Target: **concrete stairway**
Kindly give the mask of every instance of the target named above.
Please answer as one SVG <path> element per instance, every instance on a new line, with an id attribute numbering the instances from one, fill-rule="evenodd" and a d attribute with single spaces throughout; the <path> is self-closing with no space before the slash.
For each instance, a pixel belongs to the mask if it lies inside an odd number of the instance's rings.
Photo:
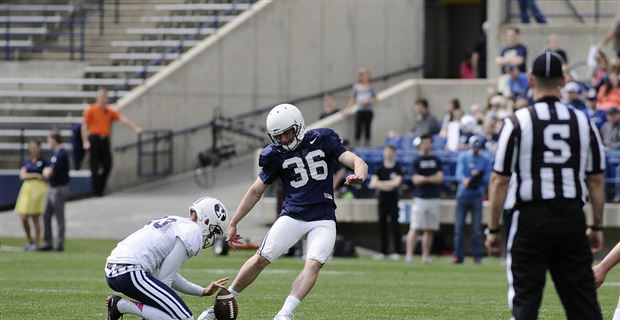
<path id="1" fill-rule="evenodd" d="M 108 87 L 112 103 L 143 82 L 140 78 L 135 78 L 125 81 L 127 77 L 141 70 L 145 64 L 153 58 L 153 54 L 164 52 L 170 45 L 175 45 L 182 36 L 173 33 L 194 32 L 202 21 L 210 21 L 222 10 L 185 10 L 178 7 L 195 5 L 206 6 L 229 6 L 232 1 L 138 0 L 119 0 L 118 17 L 114 17 L 116 0 L 103 0 L 103 30 L 100 30 L 99 0 L 84 0 L 78 15 L 87 15 L 84 26 L 84 61 L 80 61 L 79 51 L 74 53 L 74 60 L 69 61 L 69 53 L 50 50 L 21 51 L 14 61 L 3 62 L 0 66 L 3 75 L 0 79 L 0 123 L 2 152 L 0 152 L 0 169 L 19 168 L 18 155 L 24 148 L 23 142 L 31 138 L 38 138 L 45 141 L 45 137 L 51 128 L 63 129 L 63 136 L 68 138 L 71 133 L 67 130 L 73 125 L 79 123 L 83 108 L 94 101 L 96 89 L 100 86 Z M 39 46 L 69 47 L 70 37 L 64 34 L 58 37 L 32 37 L 32 42 Z M 45 26 L 53 33 L 69 31 L 69 24 L 40 23 L 20 24 L 27 27 Z M 10 3 L 20 5 L 29 4 L 67 5 L 67 0 L 27 1 L 18 0 Z M 147 76 L 154 74 L 179 55 L 174 54 L 159 65 L 149 67 Z M 185 52 L 209 35 L 205 33 L 184 44 L 181 51 Z M 243 10 L 230 11 L 220 26 L 233 18 Z M 40 16 L 42 12 L 20 12 L 19 16 Z M 80 27 L 75 26 L 77 33 L 73 39 L 78 47 Z M 64 20 L 70 12 L 60 12 Z M 6 14 L 2 11 L 0 19 Z"/>

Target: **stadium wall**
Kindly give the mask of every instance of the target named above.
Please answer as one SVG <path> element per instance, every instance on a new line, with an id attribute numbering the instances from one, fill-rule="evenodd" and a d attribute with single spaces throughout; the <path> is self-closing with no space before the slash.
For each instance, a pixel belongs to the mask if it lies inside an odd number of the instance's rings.
<path id="1" fill-rule="evenodd" d="M 124 114 L 140 123 L 146 129 L 170 128 L 176 130 L 206 123 L 211 119 L 215 108 L 221 107 L 225 116 L 230 116 L 292 98 L 322 91 L 353 81 L 360 66 L 369 67 L 374 74 L 382 74 L 421 64 L 423 59 L 423 40 L 424 17 L 423 3 L 419 1 L 379 2 L 276 1 L 262 0 L 167 68 L 147 81 L 145 85 L 135 89 L 133 93 L 118 102 L 118 106 Z M 174 172 L 188 171 L 194 164 L 196 154 L 208 147 L 211 138 L 208 129 L 174 139 Z M 115 152 L 114 168 L 109 185 L 114 188 L 140 183 L 136 175 L 136 148 L 123 152 Z M 124 128 L 116 128 L 112 141 L 114 146 L 135 141 L 135 136 Z"/>
<path id="2" fill-rule="evenodd" d="M 449 101 L 454 98 L 459 98 L 462 108 L 467 111 L 472 104 L 478 103 L 484 106 L 487 88 L 494 85 L 494 81 L 483 79 L 469 80 L 447 79 L 407 79 L 378 93 L 380 102 L 375 111 L 372 126 L 372 145 L 383 145 L 386 136 L 391 132 L 403 134 L 410 130 L 414 117 L 414 101 L 419 98 L 426 98 L 429 103 L 429 110 L 439 121 L 448 109 Z M 326 127 L 332 128 L 344 137 L 351 138 L 354 133 L 354 124 L 353 117 L 348 117 L 342 112 L 311 124 L 309 128 Z"/>

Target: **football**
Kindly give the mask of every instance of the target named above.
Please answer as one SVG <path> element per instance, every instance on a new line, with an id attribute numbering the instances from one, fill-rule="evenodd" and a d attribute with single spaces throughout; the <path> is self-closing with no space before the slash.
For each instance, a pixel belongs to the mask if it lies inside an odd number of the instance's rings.
<path id="1" fill-rule="evenodd" d="M 227 289 L 223 288 L 217 293 L 214 308 L 215 315 L 217 320 L 233 320 L 237 319 L 238 313 L 238 308 L 237 303 L 235 299 L 231 293 Z"/>

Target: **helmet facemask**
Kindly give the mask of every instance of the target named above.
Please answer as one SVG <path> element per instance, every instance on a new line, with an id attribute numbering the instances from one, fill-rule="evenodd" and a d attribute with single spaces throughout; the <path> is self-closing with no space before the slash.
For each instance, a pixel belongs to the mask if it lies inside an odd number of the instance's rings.
<path id="1" fill-rule="evenodd" d="M 203 229 L 203 244 L 202 249 L 206 249 L 210 247 L 214 244 L 216 236 L 221 235 L 223 235 L 223 231 L 221 227 L 218 225 L 208 225 L 208 229 Z"/>
<path id="2" fill-rule="evenodd" d="M 283 130 L 279 130 L 268 134 L 271 140 L 274 145 L 279 146 L 288 151 L 292 151 L 298 147 L 301 142 L 303 138 L 303 134 L 299 135 L 302 129 L 301 125 L 295 124 L 290 127 Z M 293 138 L 291 142 L 287 144 L 283 144 L 275 137 L 285 133 L 291 129 L 294 130 L 294 134 Z"/>

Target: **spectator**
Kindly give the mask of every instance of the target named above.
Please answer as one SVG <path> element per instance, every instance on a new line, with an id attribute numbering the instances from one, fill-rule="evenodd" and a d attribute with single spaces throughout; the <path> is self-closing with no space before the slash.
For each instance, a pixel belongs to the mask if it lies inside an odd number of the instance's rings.
<path id="1" fill-rule="evenodd" d="M 464 115 L 462 110 L 459 108 L 451 111 L 450 114 L 449 120 L 450 121 L 446 122 L 439 135 L 444 138 L 446 138 L 446 149 L 453 151 L 458 150 L 461 133 L 461 121 Z"/>
<path id="2" fill-rule="evenodd" d="M 566 68 L 568 64 L 568 57 L 566 51 L 561 48 L 560 46 L 558 37 L 556 33 L 551 33 L 547 38 L 547 48 L 553 51 L 559 55 L 563 60 L 564 62 L 563 67 Z"/>
<path id="3" fill-rule="evenodd" d="M 71 139 L 72 149 L 72 153 L 75 170 L 80 170 L 83 158 L 84 158 L 85 152 L 83 148 L 82 133 L 81 134 L 82 128 L 82 124 L 74 124 L 71 128 L 72 135 Z"/>
<path id="4" fill-rule="evenodd" d="M 334 114 L 340 111 L 334 99 L 331 95 L 327 94 L 326 93 L 323 97 L 323 110 L 320 115 L 318 119 L 322 119 Z"/>
<path id="5" fill-rule="evenodd" d="M 599 109 L 606 110 L 613 106 L 620 106 L 620 82 L 619 78 L 620 70 L 620 64 L 616 63 L 611 67 L 606 83 L 600 87 L 598 91 L 597 100 L 597 108 Z"/>
<path id="6" fill-rule="evenodd" d="M 496 95 L 490 99 L 490 104 L 485 115 L 483 127 L 486 133 L 490 133 L 494 132 L 497 123 L 499 119 L 498 119 L 502 114 L 506 113 L 506 98 L 500 95 Z"/>
<path id="7" fill-rule="evenodd" d="M 416 137 L 424 135 L 433 135 L 439 131 L 437 119 L 431 115 L 428 109 L 428 101 L 424 98 L 420 98 L 415 101 L 415 116 L 413 124 L 411 129 L 411 133 Z"/>
<path id="8" fill-rule="evenodd" d="M 609 73 L 609 61 L 605 53 L 601 50 L 597 50 L 595 56 L 596 64 L 596 68 L 593 74 L 591 83 L 593 88 L 599 90 L 601 86 L 607 82 Z"/>
<path id="9" fill-rule="evenodd" d="M 472 252 L 475 263 L 480 263 L 482 258 L 481 248 L 482 244 L 482 201 L 491 171 L 491 161 L 480 153 L 486 143 L 482 138 L 474 136 L 469 139 L 471 150 L 461 152 L 458 157 L 456 172 L 456 180 L 460 181 L 457 191 L 457 200 L 455 224 L 455 233 L 454 244 L 455 250 L 453 262 L 458 264 L 463 263 L 465 254 L 464 231 L 467 213 L 471 211 L 472 217 Z"/>
<path id="10" fill-rule="evenodd" d="M 460 102 L 456 97 L 450 100 L 448 108 L 442 119 L 442 122 L 440 132 L 440 136 L 445 137 L 447 136 L 447 131 L 448 127 L 451 122 L 459 122 L 463 114 L 462 110 L 460 108 Z"/>
<path id="11" fill-rule="evenodd" d="M 528 99 L 520 98 L 521 99 L 517 99 L 517 100 L 514 107 L 513 112 L 522 108 L 524 108 L 528 107 L 529 104 Z"/>
<path id="12" fill-rule="evenodd" d="M 23 182 L 19 192 L 14 211 L 20 215 L 22 225 L 26 235 L 27 243 L 24 248 L 27 252 L 37 250 L 40 240 L 40 214 L 43 212 L 47 187 L 43 180 L 43 170 L 48 164 L 47 160 L 43 158 L 41 154 L 40 141 L 34 139 L 29 141 L 29 148 L 30 158 L 25 160 L 20 170 L 20 178 Z M 32 221 L 34 228 L 34 238 L 32 237 L 29 219 Z"/>
<path id="13" fill-rule="evenodd" d="M 605 47 L 613 38 L 614 42 L 614 50 L 616 53 L 617 58 L 620 58 L 620 3 L 618 9 L 618 10 L 611 25 L 609 30 L 603 39 L 599 42 L 598 47 L 601 48 Z"/>
<path id="14" fill-rule="evenodd" d="M 497 144 L 499 140 L 499 135 L 503 126 L 503 122 L 506 117 L 509 116 L 509 112 L 498 112 L 494 121 L 492 127 L 485 127 L 485 138 L 488 142 L 486 144 L 488 148 L 494 152 L 496 150 Z M 523 99 L 519 99 L 517 104 L 515 102 L 515 110 L 528 106 L 527 100 Z"/>
<path id="15" fill-rule="evenodd" d="M 92 191 L 99 196 L 103 196 L 106 184 L 112 165 L 112 155 L 110 147 L 111 122 L 119 120 L 137 134 L 142 133 L 142 128 L 134 123 L 124 116 L 115 108 L 108 104 L 108 98 L 107 89 L 100 87 L 97 92 L 97 101 L 86 108 L 83 113 L 82 134 L 83 146 L 84 150 L 88 150 L 90 154 L 91 179 Z"/>
<path id="16" fill-rule="evenodd" d="M 529 88 L 528 83 L 527 77 L 525 73 L 520 71 L 516 65 L 510 65 L 509 68 L 508 91 L 506 95 L 516 98 L 527 98 L 527 93 Z"/>
<path id="17" fill-rule="evenodd" d="M 463 57 L 459 65 L 460 78 L 463 79 L 472 79 L 476 77 L 476 72 L 474 64 L 472 62 L 472 53 L 470 52 L 466 52 Z"/>
<path id="18" fill-rule="evenodd" d="M 615 107 L 611 107 L 607 112 L 607 122 L 602 126 L 601 130 L 601 137 L 603 141 L 604 146 L 610 148 L 620 148 L 620 111 Z"/>
<path id="19" fill-rule="evenodd" d="M 49 251 L 53 249 L 52 220 L 52 215 L 56 216 L 58 231 L 58 235 L 56 251 L 64 251 L 65 226 L 64 211 L 66 198 L 69 196 L 69 160 L 67 152 L 62 146 L 62 139 L 59 132 L 53 130 L 48 137 L 48 142 L 52 147 L 54 152 L 50 161 L 50 165 L 44 169 L 43 176 L 49 180 L 49 188 L 47 194 L 43 219 L 44 221 L 44 246 L 40 248 L 40 251 Z"/>
<path id="20" fill-rule="evenodd" d="M 383 162 L 376 170 L 372 176 L 369 185 L 369 189 L 374 189 L 378 191 L 378 210 L 381 244 L 381 253 L 375 256 L 375 259 L 384 259 L 388 254 L 388 218 L 389 218 L 392 231 L 393 247 L 394 253 L 389 256 L 392 260 L 398 260 L 401 249 L 401 242 L 400 227 L 398 221 L 398 215 L 399 211 L 398 204 L 399 198 L 398 189 L 402 181 L 402 170 L 395 161 L 396 147 L 388 144 L 384 148 L 384 157 Z"/>
<path id="21" fill-rule="evenodd" d="M 485 21 L 481 27 L 481 32 L 477 42 L 472 52 L 471 59 L 471 63 L 475 72 L 474 78 L 479 78 L 486 79 L 486 54 L 487 50 L 486 45 L 486 34 L 488 27 L 488 22 Z"/>
<path id="22" fill-rule="evenodd" d="M 413 168 L 412 181 L 415 186 L 412 213 L 409 231 L 407 235 L 407 241 L 405 262 L 410 264 L 413 260 L 413 255 L 417 240 L 417 234 L 418 230 L 422 230 L 423 234 L 422 241 L 422 263 L 429 264 L 432 262 L 430 256 L 433 240 L 433 233 L 439 229 L 440 211 L 440 192 L 443 181 L 443 165 L 441 160 L 437 157 L 431 154 L 432 146 L 432 136 L 428 135 L 423 135 L 416 143 L 420 151 L 420 156 L 413 161 Z"/>
<path id="23" fill-rule="evenodd" d="M 356 113 L 355 128 L 355 145 L 359 146 L 363 130 L 365 134 L 365 144 L 367 147 L 370 143 L 371 135 L 371 127 L 373 116 L 373 108 L 378 102 L 374 88 L 371 85 L 371 78 L 370 71 L 366 68 L 359 68 L 356 82 L 353 86 L 347 109 Z"/>
<path id="24" fill-rule="evenodd" d="M 526 72 L 526 67 L 527 49 L 524 45 L 520 43 L 519 36 L 520 32 L 518 28 L 514 27 L 509 27 L 506 32 L 507 45 L 501 49 L 499 56 L 497 56 L 495 60 L 496 64 L 501 68 L 502 74 L 506 74 L 508 71 L 508 65 L 518 65 L 520 72 Z"/>
<path id="25" fill-rule="evenodd" d="M 472 115 L 466 114 L 461 119 L 460 123 L 460 127 L 458 141 L 458 150 L 469 149 L 468 142 L 470 137 L 483 134 L 482 127 L 478 123 L 476 118 Z"/>
<path id="26" fill-rule="evenodd" d="M 479 103 L 474 103 L 470 106 L 468 114 L 472 116 L 476 119 L 478 125 L 481 126 L 484 124 L 484 120 L 485 116 Z"/>
<path id="27" fill-rule="evenodd" d="M 590 113 L 587 106 L 586 106 L 585 102 L 580 99 L 581 93 L 581 87 L 575 82 L 570 82 L 565 85 L 564 90 L 567 95 L 568 105 L 574 108 L 583 112 L 589 116 Z"/>
<path id="28" fill-rule="evenodd" d="M 618 242 L 612 249 L 604 258 L 600 263 L 593 267 L 593 271 L 595 279 L 595 284 L 598 289 L 601 286 L 605 280 L 607 273 L 620 262 L 620 242 Z M 620 298 L 619 300 L 613 316 L 612 320 L 620 320 Z"/>
<path id="29" fill-rule="evenodd" d="M 519 0 L 519 11 L 520 9 L 521 22 L 527 24 L 530 22 L 529 12 L 531 11 L 532 14 L 538 23 L 542 24 L 546 24 L 547 22 L 545 17 L 540 11 L 536 4 L 536 0 Z"/>
<path id="30" fill-rule="evenodd" d="M 588 108 L 589 112 L 590 119 L 594 122 L 599 130 L 604 124 L 607 120 L 606 117 L 606 111 L 597 109 L 596 103 L 597 99 L 597 94 L 596 90 L 592 88 L 587 92 L 586 97 L 586 104 Z"/>

